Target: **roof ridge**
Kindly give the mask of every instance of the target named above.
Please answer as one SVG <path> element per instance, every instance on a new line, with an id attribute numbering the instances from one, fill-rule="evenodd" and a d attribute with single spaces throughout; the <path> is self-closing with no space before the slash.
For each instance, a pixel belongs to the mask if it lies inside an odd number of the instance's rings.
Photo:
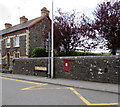
<path id="1" fill-rule="evenodd" d="M 38 17 L 33 19 L 26 21 L 28 22 L 22 23 L 20 23 L 13 26 L 9 28 L 6 28 L 8 29 L 21 25 L 25 24 L 31 21 L 42 17 Z M 6 30 L 7 29 L 3 29 L 1 30 L 0 31 L 5 30 Z"/>
<path id="2" fill-rule="evenodd" d="M 7 29 L 0 30 L 2 33 L 2 35 L 6 34 L 20 30 L 27 28 L 30 28 L 31 27 L 36 23 L 45 18 L 46 17 L 39 17 L 32 19 L 27 21 L 27 22 L 20 24 L 15 25 Z M 36 20 L 37 20 L 37 21 L 36 22 Z"/>

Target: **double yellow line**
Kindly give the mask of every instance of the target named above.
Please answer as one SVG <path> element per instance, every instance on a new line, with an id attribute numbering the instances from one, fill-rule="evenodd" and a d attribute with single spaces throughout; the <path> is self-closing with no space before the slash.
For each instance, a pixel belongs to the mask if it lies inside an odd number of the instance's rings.
<path id="1" fill-rule="evenodd" d="M 0 78 L 10 80 L 12 80 L 25 83 L 34 84 L 36 84 L 39 85 L 44 83 L 31 82 L 32 81 L 21 80 L 9 78 L 4 77 L 0 77 Z"/>
<path id="2" fill-rule="evenodd" d="M 77 95 L 86 105 L 120 105 L 120 103 L 91 103 L 77 92 L 74 88 L 70 88 L 68 87 L 72 92 L 73 90 L 73 93 Z"/>

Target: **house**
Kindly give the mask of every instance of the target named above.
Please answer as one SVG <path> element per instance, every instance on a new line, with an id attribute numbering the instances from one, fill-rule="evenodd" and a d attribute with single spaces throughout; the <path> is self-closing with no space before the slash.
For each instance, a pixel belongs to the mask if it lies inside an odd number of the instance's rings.
<path id="1" fill-rule="evenodd" d="M 30 20 L 28 20 L 25 16 L 21 17 L 20 18 L 20 24 L 13 26 L 9 23 L 5 23 L 5 29 L 1 30 L 0 33 L 1 48 L 0 50 L 2 50 L 1 52 L 2 62 L 2 66 L 8 69 L 10 69 L 11 63 L 13 58 L 26 58 L 30 57 L 34 48 L 39 47 L 43 47 L 45 46 L 45 42 L 48 37 L 48 35 L 50 31 L 50 26 L 51 21 L 49 17 L 49 9 L 48 11 L 45 7 L 41 9 L 41 16 L 37 18 Z"/>

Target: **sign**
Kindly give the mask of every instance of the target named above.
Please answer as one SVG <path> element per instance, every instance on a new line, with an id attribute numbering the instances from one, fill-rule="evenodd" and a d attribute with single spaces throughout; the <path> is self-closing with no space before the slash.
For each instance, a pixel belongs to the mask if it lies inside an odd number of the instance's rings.
<path id="1" fill-rule="evenodd" d="M 49 52 L 49 41 L 50 40 L 46 39 L 46 52 Z"/>
<path id="2" fill-rule="evenodd" d="M 43 67 L 35 66 L 35 70 L 47 71 L 47 67 Z"/>

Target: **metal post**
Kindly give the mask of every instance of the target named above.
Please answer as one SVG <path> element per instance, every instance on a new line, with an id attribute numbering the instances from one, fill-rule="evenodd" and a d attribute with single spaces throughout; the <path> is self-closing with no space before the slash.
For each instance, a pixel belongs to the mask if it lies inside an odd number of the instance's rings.
<path id="1" fill-rule="evenodd" d="M 53 0 L 52 1 L 52 18 L 51 31 L 51 78 L 55 77 L 54 76 L 54 71 L 53 66 L 54 68 L 53 64 L 54 66 L 53 56 L 54 58 L 53 53 L 54 50 L 53 45 Z"/>
<path id="2" fill-rule="evenodd" d="M 50 58 L 51 60 L 51 48 L 50 43 L 51 45 L 50 38 L 50 32 L 48 35 L 48 78 L 50 78 L 50 73 L 51 75 L 50 71 L 51 73 L 50 69 L 51 71 L 50 67 L 51 63 L 50 65 L 51 61 Z"/>

